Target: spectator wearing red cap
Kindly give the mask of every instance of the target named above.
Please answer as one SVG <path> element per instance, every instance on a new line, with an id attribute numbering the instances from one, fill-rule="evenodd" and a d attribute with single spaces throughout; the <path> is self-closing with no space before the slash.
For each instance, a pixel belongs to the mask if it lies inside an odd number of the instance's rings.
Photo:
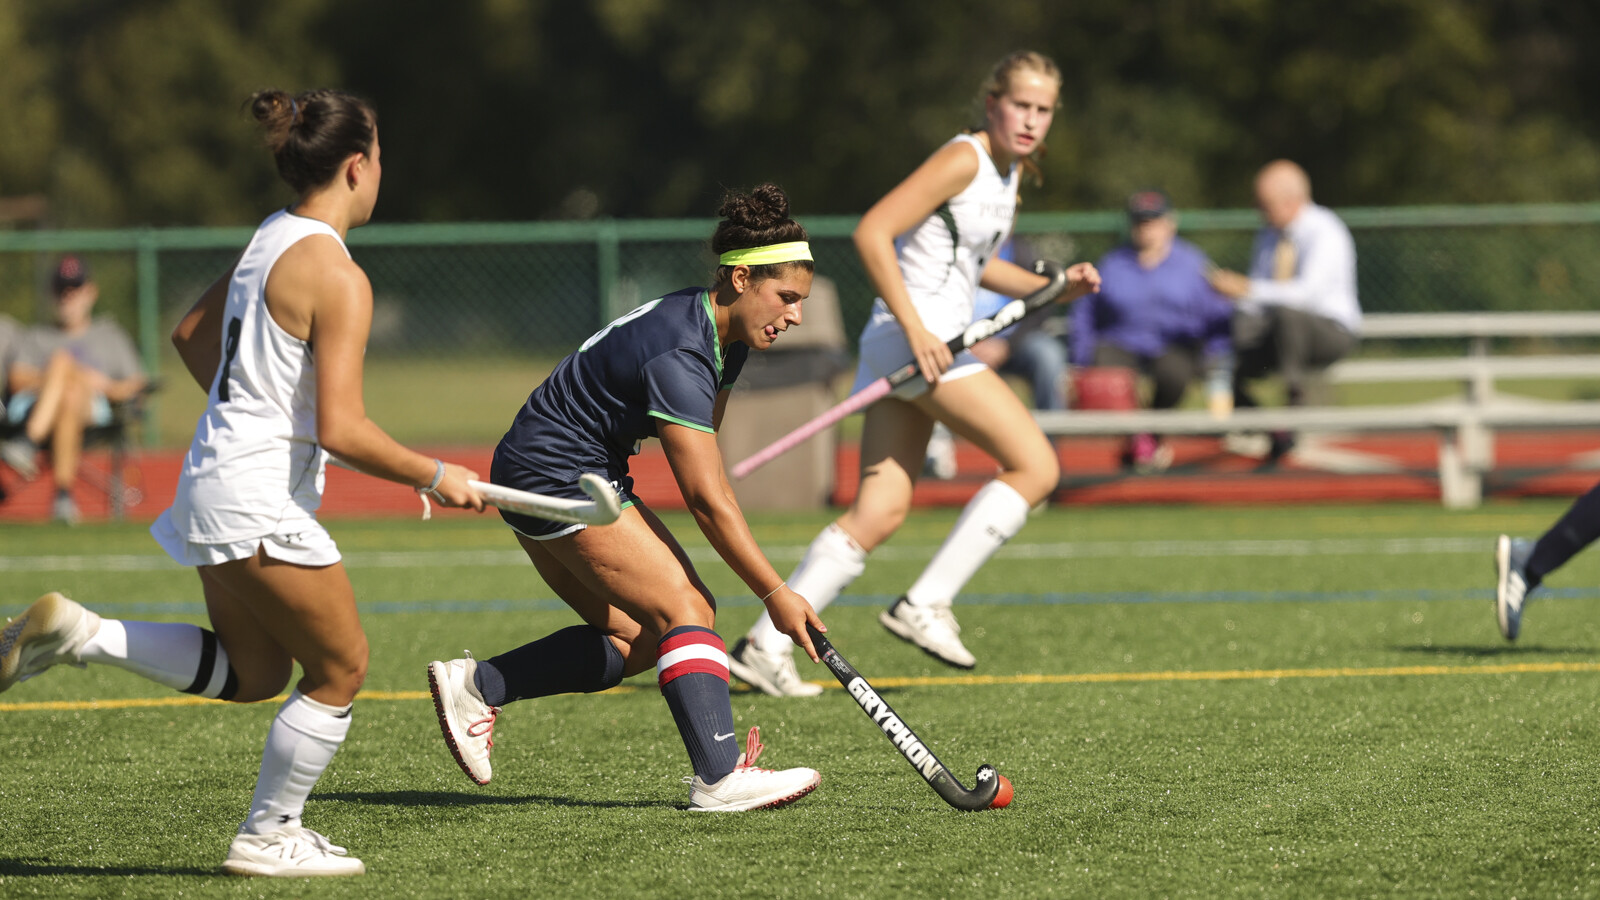
<path id="1" fill-rule="evenodd" d="M 68 255 L 59 261 L 53 276 L 55 323 L 27 329 L 6 371 L 10 396 L 6 408 L 7 421 L 22 432 L 0 445 L 0 459 L 28 480 L 37 476 L 37 455 L 47 446 L 56 492 L 53 513 L 55 520 L 74 524 L 80 515 L 70 493 L 77 476 L 85 429 L 111 422 L 111 405 L 137 396 L 148 383 L 132 340 L 113 320 L 91 316 L 99 291 L 84 260 Z"/>

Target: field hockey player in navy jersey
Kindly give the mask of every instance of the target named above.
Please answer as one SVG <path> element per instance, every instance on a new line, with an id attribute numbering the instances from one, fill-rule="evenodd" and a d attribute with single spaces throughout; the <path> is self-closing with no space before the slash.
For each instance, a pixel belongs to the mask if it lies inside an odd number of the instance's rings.
<path id="1" fill-rule="evenodd" d="M 566 693 L 602 691 L 653 667 L 694 769 L 688 806 L 691 810 L 740 811 L 780 806 L 810 793 L 821 779 L 812 768 L 769 770 L 753 766 L 761 745 L 753 727 L 742 755 L 738 750 L 729 695 L 727 650 L 714 629 L 715 601 L 683 549 L 657 516 L 633 494 L 627 461 L 644 438 L 659 438 L 686 504 L 713 548 L 764 604 L 775 626 L 816 659 L 805 625 L 823 626 L 808 602 L 788 587 L 757 545 L 733 496 L 716 439 L 728 396 L 750 349 L 766 350 L 801 319 L 801 303 L 810 293 L 814 269 L 805 229 L 789 217 L 787 197 L 769 183 L 725 199 L 711 244 L 720 261 L 711 288 L 686 288 L 642 305 L 592 336 L 533 391 L 495 451 L 492 481 L 540 494 L 583 499 L 579 477 L 595 472 L 616 486 L 624 504 L 620 519 L 604 527 L 562 523 L 500 511 L 543 579 L 584 621 L 488 659 L 463 658 L 429 664 L 429 680 L 445 741 L 467 775 L 480 785 L 490 781 L 492 733 L 502 706 L 521 700 Z"/>

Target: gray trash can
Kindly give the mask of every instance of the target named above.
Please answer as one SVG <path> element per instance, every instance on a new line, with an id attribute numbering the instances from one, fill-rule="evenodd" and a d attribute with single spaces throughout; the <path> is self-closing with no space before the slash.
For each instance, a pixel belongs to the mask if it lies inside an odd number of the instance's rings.
<path id="1" fill-rule="evenodd" d="M 762 449 L 835 405 L 839 401 L 833 385 L 840 374 L 853 369 L 845 338 L 836 287 L 831 279 L 818 275 L 802 308 L 802 325 L 790 329 L 766 352 L 751 352 L 731 395 L 718 438 L 725 464 L 729 467 Z M 734 484 L 736 497 L 744 511 L 818 509 L 826 507 L 834 485 L 836 429 L 828 429 Z"/>

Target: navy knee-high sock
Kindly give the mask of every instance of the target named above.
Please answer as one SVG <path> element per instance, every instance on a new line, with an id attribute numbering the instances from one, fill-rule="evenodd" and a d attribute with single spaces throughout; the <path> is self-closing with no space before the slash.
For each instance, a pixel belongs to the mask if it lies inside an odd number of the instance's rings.
<path id="1" fill-rule="evenodd" d="M 1600 483 L 1577 499 L 1563 516 L 1537 542 L 1526 568 L 1525 575 L 1529 589 L 1538 585 L 1544 576 L 1558 568 L 1583 549 L 1600 537 Z"/>
<path id="2" fill-rule="evenodd" d="M 519 700 L 565 693 L 597 692 L 618 685 L 622 679 L 624 658 L 608 636 L 589 624 L 567 628 L 487 660 L 480 661 L 476 669 L 475 682 L 486 703 L 495 707 Z"/>
<path id="3" fill-rule="evenodd" d="M 717 782 L 733 771 L 739 754 L 729 696 L 727 659 L 725 645 L 719 636 L 710 629 L 694 626 L 684 626 L 670 630 L 660 641 L 657 665 L 660 688 L 678 727 L 696 775 L 707 784 Z"/>

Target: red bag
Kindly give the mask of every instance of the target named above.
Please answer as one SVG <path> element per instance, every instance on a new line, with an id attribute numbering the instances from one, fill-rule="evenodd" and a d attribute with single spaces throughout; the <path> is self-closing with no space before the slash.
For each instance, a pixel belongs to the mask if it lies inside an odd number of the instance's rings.
<path id="1" fill-rule="evenodd" d="M 1137 388 L 1137 379 L 1134 370 L 1122 367 L 1101 366 L 1079 368 L 1073 372 L 1073 408 L 1085 410 L 1135 410 L 1141 406 Z"/>

